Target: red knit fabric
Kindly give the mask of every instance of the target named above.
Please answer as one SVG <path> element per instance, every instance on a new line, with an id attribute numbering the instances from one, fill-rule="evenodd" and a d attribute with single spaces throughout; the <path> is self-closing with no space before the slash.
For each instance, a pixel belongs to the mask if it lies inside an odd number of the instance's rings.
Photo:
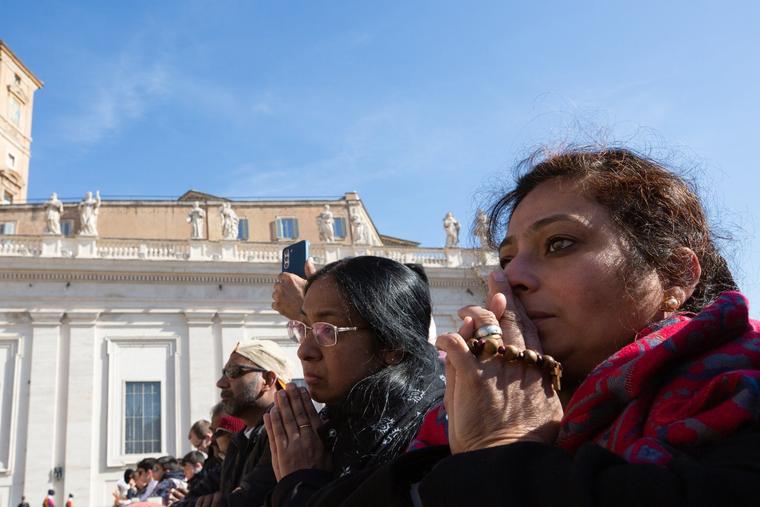
<path id="1" fill-rule="evenodd" d="M 564 412 L 558 444 L 572 453 L 586 442 L 593 442 L 614 452 L 630 462 L 665 465 L 677 454 L 704 443 L 727 436 L 760 419 L 760 323 L 749 319 L 746 299 L 739 292 L 725 292 L 714 303 L 692 318 L 681 314 L 640 332 L 638 339 L 622 349 L 598 366 L 577 389 Z"/>
<path id="2" fill-rule="evenodd" d="M 221 418 L 219 424 L 216 429 L 219 430 L 225 430 L 231 433 L 237 433 L 243 430 L 246 426 L 244 422 L 239 418 L 227 415 Z"/>

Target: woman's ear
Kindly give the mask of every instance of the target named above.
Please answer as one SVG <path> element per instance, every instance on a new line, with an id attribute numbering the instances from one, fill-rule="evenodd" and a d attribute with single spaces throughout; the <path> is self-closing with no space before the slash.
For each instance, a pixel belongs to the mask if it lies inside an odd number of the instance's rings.
<path id="1" fill-rule="evenodd" d="M 666 290 L 666 295 L 677 298 L 679 306 L 683 305 L 692 295 L 701 277 L 701 266 L 698 258 L 694 251 L 687 247 L 680 247 L 674 253 L 672 261 L 674 265 L 676 273 L 681 273 L 680 280 L 674 280 L 675 284 Z"/>

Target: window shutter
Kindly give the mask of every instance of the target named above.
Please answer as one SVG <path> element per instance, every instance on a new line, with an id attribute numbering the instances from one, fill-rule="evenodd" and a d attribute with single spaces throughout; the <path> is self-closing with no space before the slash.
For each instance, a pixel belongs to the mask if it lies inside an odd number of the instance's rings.
<path id="1" fill-rule="evenodd" d="M 247 241 L 249 238 L 249 222 L 247 218 L 240 218 L 238 226 L 238 239 L 240 240 Z"/>

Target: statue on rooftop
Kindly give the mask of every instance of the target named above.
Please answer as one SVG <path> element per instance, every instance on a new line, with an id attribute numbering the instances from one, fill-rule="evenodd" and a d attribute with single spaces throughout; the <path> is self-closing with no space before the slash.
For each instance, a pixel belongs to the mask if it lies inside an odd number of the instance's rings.
<path id="1" fill-rule="evenodd" d="M 478 210 L 474 232 L 476 237 L 479 239 L 479 247 L 482 249 L 488 249 L 488 234 L 489 230 L 488 217 L 484 211 Z"/>
<path id="2" fill-rule="evenodd" d="M 317 217 L 317 223 L 319 230 L 319 234 L 320 240 L 327 243 L 331 243 L 335 241 L 334 228 L 334 216 L 330 209 L 330 205 L 325 205 L 323 210 Z"/>
<path id="3" fill-rule="evenodd" d="M 191 224 L 192 229 L 191 234 L 191 239 L 203 239 L 203 219 L 205 218 L 206 214 L 204 210 L 199 207 L 199 202 L 195 201 L 193 206 L 187 217 L 187 222 Z"/>
<path id="4" fill-rule="evenodd" d="M 358 212 L 354 212 L 351 216 L 351 224 L 353 236 L 354 244 L 363 245 L 369 244 L 369 240 L 368 229 Z"/>
<path id="5" fill-rule="evenodd" d="M 64 211 L 64 207 L 62 203 L 58 198 L 55 191 L 51 195 L 49 200 L 43 205 L 46 212 L 46 225 L 45 234 L 56 235 L 61 235 L 60 219 Z"/>
<path id="6" fill-rule="evenodd" d="M 231 207 L 229 201 L 222 204 L 220 211 L 222 219 L 222 235 L 225 240 L 234 240 L 238 239 L 239 218 Z"/>
<path id="7" fill-rule="evenodd" d="M 79 203 L 80 225 L 79 236 L 98 236 L 97 225 L 98 215 L 101 204 L 101 200 L 99 191 L 96 191 L 94 199 L 92 193 L 93 192 L 86 192 L 84 199 Z"/>
<path id="8" fill-rule="evenodd" d="M 453 216 L 452 212 L 448 212 L 443 221 L 443 226 L 446 234 L 445 247 L 448 248 L 454 248 L 458 247 L 459 243 L 460 224 Z"/>

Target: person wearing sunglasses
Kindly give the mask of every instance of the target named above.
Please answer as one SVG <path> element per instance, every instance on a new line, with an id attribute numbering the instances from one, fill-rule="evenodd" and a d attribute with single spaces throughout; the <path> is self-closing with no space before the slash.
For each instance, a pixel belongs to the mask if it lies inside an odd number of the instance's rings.
<path id="1" fill-rule="evenodd" d="M 216 385 L 221 391 L 221 398 L 226 413 L 242 420 L 245 424 L 245 429 L 233 435 L 228 445 L 222 466 L 220 487 L 217 493 L 199 498 L 195 505 L 199 507 L 249 505 L 262 505 L 266 495 L 276 483 L 262 420 L 263 415 L 272 407 L 276 392 L 284 387 L 291 377 L 290 368 L 284 351 L 275 342 L 268 340 L 247 340 L 238 343 L 222 370 Z"/>
<path id="2" fill-rule="evenodd" d="M 298 353 L 308 390 L 290 384 L 276 395 L 275 406 L 265 418 L 274 471 L 279 483 L 268 499 L 269 505 L 300 505 L 337 491 L 334 487 L 362 471 L 387 463 L 403 453 L 417 432 L 427 411 L 441 402 L 444 390 L 443 371 L 435 349 L 427 340 L 431 318 L 431 303 L 427 277 L 418 265 L 404 265 L 386 258 L 364 256 L 341 260 L 327 265 L 311 276 L 305 286 L 300 318 L 289 320 L 288 329 L 290 337 L 299 343 Z M 310 399 L 326 404 L 320 415 L 316 413 Z"/>

